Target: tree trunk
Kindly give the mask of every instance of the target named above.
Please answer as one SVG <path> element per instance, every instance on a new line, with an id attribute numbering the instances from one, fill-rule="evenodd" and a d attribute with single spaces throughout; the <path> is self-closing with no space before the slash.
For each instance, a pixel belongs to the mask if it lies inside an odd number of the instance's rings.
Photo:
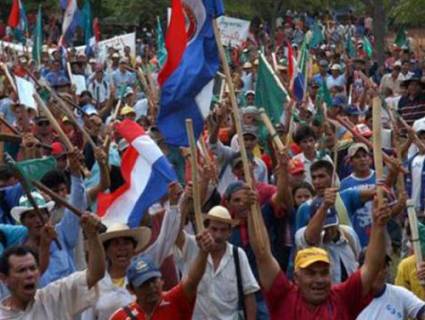
<path id="1" fill-rule="evenodd" d="M 376 49 L 375 58 L 379 66 L 383 66 L 385 61 L 385 37 L 387 25 L 387 17 L 384 6 L 384 0 L 373 0 L 372 2 L 373 6 L 372 10 L 373 26 L 373 31 L 375 39 L 375 47 Z"/>

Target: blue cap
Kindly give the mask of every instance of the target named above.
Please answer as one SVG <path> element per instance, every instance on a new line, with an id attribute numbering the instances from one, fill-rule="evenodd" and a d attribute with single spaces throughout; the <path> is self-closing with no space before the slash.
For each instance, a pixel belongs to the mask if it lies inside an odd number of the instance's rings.
<path id="1" fill-rule="evenodd" d="M 345 110 L 345 112 L 349 115 L 362 115 L 363 113 L 357 106 L 353 105 L 349 105 Z"/>
<path id="2" fill-rule="evenodd" d="M 147 281 L 153 278 L 161 277 L 161 273 L 152 261 L 149 260 L 140 256 L 138 256 L 132 260 L 131 264 L 127 271 L 127 278 L 128 282 L 132 284 L 133 287 L 138 287 Z"/>
<path id="3" fill-rule="evenodd" d="M 347 101 L 346 97 L 341 95 L 338 95 L 334 97 L 332 102 L 332 106 L 335 107 L 339 106 L 344 107 L 346 105 Z"/>

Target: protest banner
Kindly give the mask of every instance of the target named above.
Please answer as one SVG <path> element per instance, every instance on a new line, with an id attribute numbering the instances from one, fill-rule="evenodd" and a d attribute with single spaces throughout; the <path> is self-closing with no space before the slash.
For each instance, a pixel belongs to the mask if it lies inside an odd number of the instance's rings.
<path id="1" fill-rule="evenodd" d="M 226 45 L 230 44 L 230 46 L 235 47 L 240 46 L 247 40 L 249 33 L 250 23 L 249 21 L 226 16 L 222 16 L 217 19 L 219 28 L 221 33 L 222 43 Z"/>

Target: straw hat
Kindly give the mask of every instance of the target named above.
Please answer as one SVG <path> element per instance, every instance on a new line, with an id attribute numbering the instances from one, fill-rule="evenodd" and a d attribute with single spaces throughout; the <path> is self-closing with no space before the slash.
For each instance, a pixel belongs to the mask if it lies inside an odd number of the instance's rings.
<path id="1" fill-rule="evenodd" d="M 232 218 L 227 208 L 226 208 L 222 206 L 216 206 L 212 208 L 204 218 L 204 221 L 210 220 L 211 221 L 217 221 L 232 225 L 233 226 L 237 224 L 237 221 L 233 219 Z"/>
<path id="2" fill-rule="evenodd" d="M 151 237 L 151 230 L 146 227 L 141 227 L 130 229 L 126 224 L 120 223 L 113 223 L 108 227 L 106 232 L 98 236 L 103 244 L 104 243 L 109 240 L 122 237 L 126 237 L 134 239 L 136 241 L 136 245 L 135 252 L 139 252 L 144 249 L 149 242 Z"/>

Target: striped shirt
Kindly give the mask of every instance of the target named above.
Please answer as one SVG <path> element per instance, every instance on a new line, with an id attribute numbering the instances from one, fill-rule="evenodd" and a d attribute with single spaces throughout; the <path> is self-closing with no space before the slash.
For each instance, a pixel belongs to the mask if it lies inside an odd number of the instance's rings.
<path id="1" fill-rule="evenodd" d="M 403 96 L 399 101 L 398 106 L 398 110 L 403 119 L 412 127 L 414 121 L 421 118 L 425 117 L 425 95 L 421 94 L 413 98 L 409 96 Z"/>

